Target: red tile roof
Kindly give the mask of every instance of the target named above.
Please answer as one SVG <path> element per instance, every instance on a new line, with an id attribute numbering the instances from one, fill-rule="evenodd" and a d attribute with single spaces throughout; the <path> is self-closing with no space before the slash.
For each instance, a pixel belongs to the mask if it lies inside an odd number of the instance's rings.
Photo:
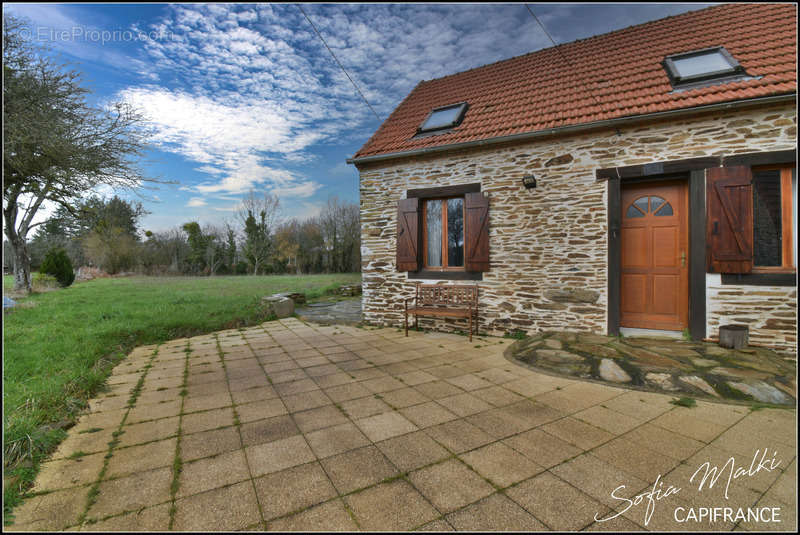
<path id="1" fill-rule="evenodd" d="M 796 64 L 797 11 L 795 4 L 726 4 L 675 16 L 542 50 L 430 81 L 420 82 L 353 158 L 401 152 L 538 131 L 605 120 L 766 96 L 795 93 L 797 85 Z M 680 91 L 674 90 L 661 63 L 667 55 L 723 45 L 754 79 Z M 412 139 L 418 128 L 433 108 L 466 101 L 470 105 L 462 124 L 448 133 Z"/>

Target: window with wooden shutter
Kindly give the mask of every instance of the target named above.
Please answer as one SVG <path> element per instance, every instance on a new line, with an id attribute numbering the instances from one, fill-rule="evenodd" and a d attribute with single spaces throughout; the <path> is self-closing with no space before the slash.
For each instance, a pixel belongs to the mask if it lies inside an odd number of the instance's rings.
<path id="1" fill-rule="evenodd" d="M 465 198 L 465 267 L 467 271 L 476 271 L 480 272 L 489 271 L 489 249 L 488 216 L 489 202 L 487 197 L 479 193 L 466 193 Z"/>
<path id="2" fill-rule="evenodd" d="M 419 252 L 419 232 L 420 200 L 417 198 L 409 198 L 407 199 L 401 199 L 398 204 L 397 223 L 397 239 L 396 262 L 398 271 L 416 271 L 418 268 Z"/>
<path id="3" fill-rule="evenodd" d="M 407 199 L 398 202 L 397 271 L 409 271 L 409 278 L 434 278 L 456 280 L 482 280 L 482 272 L 489 270 L 488 235 L 488 198 L 480 193 L 480 183 L 407 190 Z"/>
<path id="4" fill-rule="evenodd" d="M 743 166 L 708 168 L 706 177 L 707 189 L 707 225 L 708 271 L 720 273 L 751 273 L 753 265 L 753 200 L 752 173 L 749 167 Z"/>

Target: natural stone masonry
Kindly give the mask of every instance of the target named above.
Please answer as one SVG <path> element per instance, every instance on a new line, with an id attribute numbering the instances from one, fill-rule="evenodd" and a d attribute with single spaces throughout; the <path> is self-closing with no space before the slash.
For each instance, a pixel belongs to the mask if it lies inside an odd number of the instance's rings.
<path id="1" fill-rule="evenodd" d="M 796 113 L 793 105 L 775 105 L 758 109 L 716 112 L 689 118 L 597 130 L 593 132 L 554 137 L 495 148 L 471 149 L 360 165 L 361 226 L 364 320 L 373 324 L 399 326 L 403 322 L 402 299 L 413 296 L 414 281 L 395 269 L 397 204 L 409 189 L 478 183 L 489 198 L 489 227 L 490 269 L 479 283 L 480 331 L 499 335 L 518 329 L 530 333 L 551 330 L 607 332 L 607 257 L 608 227 L 606 182 L 595 180 L 595 169 L 699 157 L 794 149 L 796 145 Z M 748 286 L 726 286 L 718 290 L 712 285 L 707 309 L 708 337 L 716 338 L 718 326 L 741 317 L 751 322 L 751 343 L 796 352 L 796 292 Z M 422 318 L 419 325 L 450 331 L 467 329 L 462 322 Z M 523 175 L 532 173 L 538 178 L 538 188 L 526 191 L 520 183 Z"/>
<path id="2" fill-rule="evenodd" d="M 790 358 L 797 359 L 797 287 L 746 286 L 722 285 L 720 274 L 707 274 L 707 295 L 708 321 L 707 330 L 714 339 L 718 339 L 719 326 L 731 324 L 747 325 L 749 329 L 749 339 L 751 344 L 771 347 L 784 351 Z"/>
<path id="3" fill-rule="evenodd" d="M 200 531 L 265 530 L 326 531 L 448 529 L 505 531 L 612 529 L 696 530 L 775 527 L 788 532 L 796 528 L 796 461 L 795 410 L 760 409 L 699 401 L 694 409 L 674 406 L 669 396 L 544 375 L 506 360 L 502 353 L 512 341 L 480 337 L 473 343 L 458 335 L 410 333 L 408 339 L 398 330 L 315 325 L 289 319 L 161 344 L 154 358 L 153 347 L 136 349 L 112 371 L 110 392 L 95 400 L 36 480 L 41 492 L 26 499 L 15 511 L 10 530 L 87 531 Z M 708 460 L 721 466 L 732 455 L 738 466 L 748 466 L 758 448 L 777 452 L 777 467 L 737 481 L 729 501 L 708 489 L 701 492 L 687 484 L 692 471 Z M 676 505 L 708 505 L 708 499 L 733 507 L 779 507 L 782 524 L 770 525 L 739 522 L 676 524 L 671 518 Z M 661 500 L 649 524 L 640 506 L 605 524 L 594 521 L 621 505 L 610 492 L 623 483 L 628 498 L 651 488 L 658 474 L 667 483 L 685 488 L 675 500 Z M 100 435 L 107 429 L 117 430 L 118 445 L 99 449 L 111 455 L 99 463 L 88 455 L 79 471 L 67 463 L 84 445 L 72 436 Z M 544 345 L 547 351 L 570 352 L 576 343 L 601 346 L 604 337 L 565 335 Z M 119 396 L 133 400 L 133 408 L 112 408 Z M 165 377 L 176 377 L 180 393 L 162 385 Z M 163 393 L 169 391 L 185 401 L 176 403 Z"/>
<path id="4" fill-rule="evenodd" d="M 796 363 L 783 358 L 777 353 L 761 348 L 724 349 L 713 343 L 684 341 L 661 338 L 620 338 L 578 333 L 554 332 L 535 335 L 516 342 L 505 351 L 507 356 L 543 370 L 569 376 L 581 377 L 663 392 L 682 392 L 695 396 L 747 400 L 780 405 L 794 405 L 796 401 Z"/>

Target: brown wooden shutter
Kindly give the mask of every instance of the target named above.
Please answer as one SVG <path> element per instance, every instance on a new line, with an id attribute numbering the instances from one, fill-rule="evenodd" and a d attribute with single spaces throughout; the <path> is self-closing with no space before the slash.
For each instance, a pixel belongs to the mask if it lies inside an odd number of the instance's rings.
<path id="1" fill-rule="evenodd" d="M 752 175 L 750 168 L 745 166 L 711 168 L 707 170 L 707 240 L 708 254 L 707 263 L 709 272 L 728 273 L 748 273 L 752 271 L 753 261 L 753 208 Z"/>
<path id="2" fill-rule="evenodd" d="M 489 199 L 479 192 L 465 194 L 465 267 L 466 271 L 489 271 L 489 244 L 488 221 Z"/>
<path id="3" fill-rule="evenodd" d="M 410 198 L 406 199 L 401 199 L 398 204 L 397 223 L 397 239 L 396 262 L 398 271 L 417 271 L 419 262 L 419 236 L 420 200 L 417 198 Z"/>

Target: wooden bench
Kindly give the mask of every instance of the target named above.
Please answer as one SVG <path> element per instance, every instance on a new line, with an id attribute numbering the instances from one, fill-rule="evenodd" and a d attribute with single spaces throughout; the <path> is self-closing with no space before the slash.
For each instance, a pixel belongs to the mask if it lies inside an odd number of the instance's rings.
<path id="1" fill-rule="evenodd" d="M 417 283 L 415 297 L 404 300 L 405 322 L 405 335 L 408 336 L 408 314 L 414 315 L 415 321 L 414 327 L 418 328 L 418 316 L 453 318 L 464 318 L 469 320 L 469 338 L 472 342 L 473 326 L 477 334 L 478 312 L 478 285 L 454 285 L 426 284 Z M 414 305 L 409 308 L 409 303 L 413 301 Z"/>

